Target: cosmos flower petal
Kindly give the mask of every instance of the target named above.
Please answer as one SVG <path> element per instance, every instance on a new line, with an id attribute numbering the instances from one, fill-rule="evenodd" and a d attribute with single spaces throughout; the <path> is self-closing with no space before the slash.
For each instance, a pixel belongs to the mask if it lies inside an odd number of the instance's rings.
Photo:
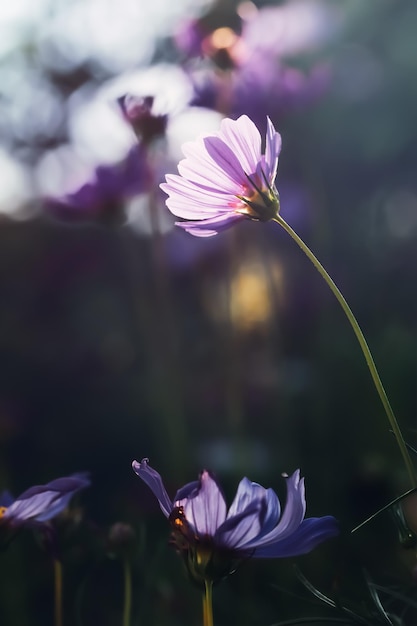
<path id="1" fill-rule="evenodd" d="M 25 491 L 9 505 L 3 517 L 4 522 L 14 525 L 20 525 L 28 521 L 40 522 L 44 522 L 54 517 L 62 511 L 68 504 L 73 495 L 79 490 L 87 486 L 91 483 L 85 474 L 80 474 L 58 479 L 44 485 L 40 485 L 32 487 Z"/>
<path id="2" fill-rule="evenodd" d="M 203 219 L 199 221 L 176 222 L 175 224 L 189 233 L 198 237 L 208 237 L 213 236 L 224 230 L 225 230 L 236 224 L 236 223 L 245 219 L 244 216 L 237 214 L 230 214 L 229 213 L 210 219 Z"/>
<path id="3" fill-rule="evenodd" d="M 249 481 L 245 476 L 240 482 L 234 499 L 230 507 L 228 514 L 228 518 L 233 516 L 246 509 L 250 502 L 257 501 L 262 502 L 263 507 L 262 526 L 262 530 L 263 534 L 270 531 L 276 524 L 280 515 L 280 504 L 278 498 L 272 489 L 266 489 L 257 483 Z"/>
<path id="4" fill-rule="evenodd" d="M 57 492 L 48 490 L 33 495 L 27 498 L 23 499 L 18 498 L 7 510 L 4 516 L 4 520 L 11 519 L 23 521 L 30 519 L 42 514 L 48 509 L 57 497 Z"/>
<path id="5" fill-rule="evenodd" d="M 282 142 L 280 134 L 275 129 L 269 117 L 267 119 L 266 150 L 265 151 L 265 161 L 267 168 L 268 176 L 270 184 L 272 184 L 275 178 L 277 170 L 279 155 L 281 148 Z"/>
<path id="6" fill-rule="evenodd" d="M 326 516 L 318 518 L 309 518 L 305 519 L 296 531 L 284 539 L 265 545 L 261 545 L 255 549 L 253 556 L 259 558 L 268 558 L 287 557 L 300 555 L 308 553 L 324 540 L 338 535 L 339 531 L 338 525 L 334 517 L 330 516 Z"/>
<path id="7" fill-rule="evenodd" d="M 230 148 L 240 162 L 243 169 L 248 175 L 256 171 L 256 167 L 261 157 L 261 137 L 259 131 L 256 126 L 248 116 L 243 115 L 236 120 L 224 119 L 221 123 L 221 130 L 219 134 L 222 139 Z"/>
<path id="8" fill-rule="evenodd" d="M 187 200 L 178 201 L 178 199 L 168 198 L 166 203 L 172 214 L 178 217 L 188 219 L 192 218 L 205 219 L 211 219 L 231 214 L 225 209 L 215 209 L 209 206 L 202 206 Z"/>
<path id="9" fill-rule="evenodd" d="M 219 166 L 209 155 L 203 143 L 196 142 L 187 144 L 183 147 L 183 151 L 187 158 L 180 161 L 178 165 L 179 174 L 193 183 L 221 190 L 232 194 L 236 192 L 236 184 L 235 180 L 219 167 Z"/>
<path id="10" fill-rule="evenodd" d="M 228 515 L 228 517 L 218 530 L 214 538 L 216 543 L 223 548 L 236 549 L 241 549 L 254 538 L 258 536 L 261 530 L 260 515 L 263 503 L 259 500 L 252 500 L 245 509 L 233 516 Z"/>
<path id="11" fill-rule="evenodd" d="M 218 137 L 208 137 L 203 141 L 207 152 L 220 169 L 231 179 L 238 185 L 244 187 L 247 181 L 244 170 L 241 163 L 228 145 Z M 252 173 L 249 170 L 247 174 Z"/>
<path id="12" fill-rule="evenodd" d="M 265 490 L 266 506 L 266 511 L 264 512 L 264 516 L 262 520 L 262 527 L 261 532 L 259 536 L 265 535 L 271 531 L 276 525 L 280 517 L 281 513 L 281 509 L 280 502 L 276 494 L 271 488 Z"/>
<path id="13" fill-rule="evenodd" d="M 166 175 L 167 183 L 163 183 L 160 185 L 161 189 L 167 193 L 170 191 L 175 191 L 182 194 L 181 200 L 184 198 L 194 202 L 198 202 L 205 205 L 209 203 L 213 207 L 217 206 L 222 207 L 226 207 L 228 202 L 232 203 L 234 196 L 224 192 L 220 192 L 216 189 L 201 186 L 189 181 L 182 177 L 177 175 Z"/>
<path id="14" fill-rule="evenodd" d="M 278 524 L 268 533 L 257 538 L 251 543 L 251 547 L 256 547 L 259 545 L 266 545 L 284 539 L 293 533 L 303 521 L 306 507 L 305 498 L 304 479 L 300 477 L 299 469 L 294 474 L 287 479 L 287 498 L 284 510 Z"/>
<path id="15" fill-rule="evenodd" d="M 155 470 L 149 466 L 149 459 L 145 458 L 140 462 L 134 461 L 132 463 L 133 471 L 148 485 L 158 500 L 162 511 L 166 517 L 169 517 L 173 507 L 172 503 L 163 484 L 160 474 Z"/>
<path id="16" fill-rule="evenodd" d="M 210 475 L 208 471 L 203 471 L 200 478 L 200 488 L 194 495 L 184 502 L 183 506 L 186 519 L 193 527 L 198 534 L 204 536 L 213 536 L 218 528 L 224 521 L 226 517 L 226 505 L 224 497 L 216 481 Z"/>

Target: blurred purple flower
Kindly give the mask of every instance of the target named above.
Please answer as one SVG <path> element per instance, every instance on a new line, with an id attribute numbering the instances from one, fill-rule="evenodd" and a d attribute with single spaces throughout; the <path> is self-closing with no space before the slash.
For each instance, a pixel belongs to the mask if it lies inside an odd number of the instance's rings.
<path id="1" fill-rule="evenodd" d="M 152 174 L 148 163 L 146 147 L 136 144 L 129 152 L 123 161 L 113 165 L 98 166 L 95 171 L 95 176 L 93 180 L 87 182 L 74 192 L 66 195 L 61 198 L 49 198 L 44 201 L 49 212 L 60 218 L 69 220 L 90 219 L 101 219 L 106 222 L 117 222 L 123 218 L 125 201 L 138 194 L 149 190 L 152 179 Z"/>
<path id="2" fill-rule="evenodd" d="M 318 64 L 308 73 L 288 66 L 269 56 L 265 57 L 262 52 L 254 52 L 245 64 L 226 73 L 209 71 L 192 72 L 190 77 L 194 90 L 194 95 L 191 105 L 212 108 L 232 117 L 237 117 L 246 113 L 259 127 L 267 115 L 274 119 L 280 117 L 290 111 L 301 108 L 314 102 L 324 93 L 330 81 L 330 70 L 326 64 Z"/>
<path id="3" fill-rule="evenodd" d="M 193 235 L 203 237 L 212 236 L 244 219 L 267 221 L 276 217 L 279 211 L 279 202 L 278 193 L 274 185 L 281 146 L 281 138 L 268 117 L 267 126 L 265 154 L 261 154 L 261 136 L 255 124 L 245 115 L 236 120 L 224 119 L 221 123 L 220 131 L 214 135 L 205 136 L 194 142 L 187 143 L 182 147 L 186 158 L 179 163 L 178 168 L 180 175 L 166 175 L 166 183 L 159 185 L 170 197 L 165 201 L 169 209 L 175 216 L 194 221 L 177 222 L 176 224 Z"/>
<path id="4" fill-rule="evenodd" d="M 168 114 L 157 114 L 153 112 L 154 96 L 141 97 L 131 94 L 127 94 L 117 99 L 117 101 L 125 119 L 132 127 L 138 138 L 142 140 L 145 144 L 149 144 L 152 140 L 164 135 L 165 133 L 168 121 Z"/>
<path id="5" fill-rule="evenodd" d="M 263 558 L 292 557 L 309 552 L 324 540 L 338 534 L 338 526 L 335 517 L 305 518 L 306 507 L 304 481 L 298 470 L 287 479 L 287 502 L 282 512 L 280 502 L 274 491 L 243 478 L 239 484 L 236 495 L 228 511 L 224 496 L 215 479 L 205 469 L 201 474 L 199 480 L 186 485 L 178 491 L 172 502 L 168 496 L 159 473 L 149 466 L 148 459 L 143 459 L 140 463 L 135 460 L 132 464 L 134 471 L 150 488 L 158 500 L 162 511 L 169 520 L 173 529 L 174 543 L 182 554 L 192 576 L 200 582 L 206 579 L 216 581 L 233 571 L 239 561 L 250 557 Z"/>
<path id="6" fill-rule="evenodd" d="M 3 525 L 9 529 L 15 529 L 24 526 L 33 526 L 48 521 L 63 511 L 67 506 L 73 495 L 81 489 L 89 486 L 90 482 L 85 474 L 75 474 L 68 477 L 59 478 L 44 485 L 34 486 L 28 489 L 15 499 L 6 491 L 0 495 L 0 529 Z"/>
<path id="7" fill-rule="evenodd" d="M 203 56 L 211 62 L 199 66 L 194 62 L 189 65 L 189 73 L 195 94 L 191 102 L 193 105 L 213 108 L 228 116 L 237 117 L 246 113 L 259 125 L 267 115 L 274 119 L 291 110 L 313 102 L 323 94 L 330 81 L 330 69 L 326 63 L 315 63 L 310 70 L 302 71 L 288 64 L 284 57 L 293 57 L 297 54 L 309 52 L 331 36 L 337 27 L 338 15 L 321 4 L 304 2 L 300 3 L 289 3 L 276 7 L 252 8 L 241 12 L 240 28 L 236 23 L 236 14 L 233 29 L 225 26 L 209 30 L 209 22 L 204 18 L 184 23 L 174 39 L 180 50 L 190 57 Z"/>

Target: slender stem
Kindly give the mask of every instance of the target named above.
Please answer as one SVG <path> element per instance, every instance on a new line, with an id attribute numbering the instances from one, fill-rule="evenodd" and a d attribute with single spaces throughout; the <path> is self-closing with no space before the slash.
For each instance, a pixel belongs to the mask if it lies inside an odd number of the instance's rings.
<path id="1" fill-rule="evenodd" d="M 128 558 L 124 558 L 123 564 L 124 574 L 124 598 L 123 621 L 123 626 L 130 626 L 131 611 L 132 597 L 132 584 L 131 569 L 130 562 Z"/>
<path id="2" fill-rule="evenodd" d="M 290 226 L 285 221 L 279 214 L 273 221 L 279 224 L 292 238 L 306 255 L 324 279 L 337 299 L 353 329 L 360 345 L 375 386 L 381 400 L 407 469 L 413 488 L 417 487 L 417 479 L 414 468 L 399 426 L 387 396 L 369 348 L 362 331 L 354 315 L 344 297 L 332 279 L 322 265 L 304 242 Z"/>
<path id="3" fill-rule="evenodd" d="M 212 599 L 212 581 L 205 579 L 205 592 L 203 598 L 203 626 L 213 626 L 213 622 Z"/>
<path id="4" fill-rule="evenodd" d="M 54 609 L 54 622 L 55 626 L 63 626 L 63 613 L 62 609 L 63 589 L 63 581 L 62 564 L 60 560 L 55 558 L 54 561 L 54 602 L 55 600 Z"/>

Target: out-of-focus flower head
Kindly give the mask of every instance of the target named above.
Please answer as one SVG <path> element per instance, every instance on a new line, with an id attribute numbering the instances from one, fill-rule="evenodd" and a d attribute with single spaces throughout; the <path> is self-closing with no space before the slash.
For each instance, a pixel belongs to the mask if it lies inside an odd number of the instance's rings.
<path id="1" fill-rule="evenodd" d="M 153 112 L 154 96 L 139 97 L 131 94 L 126 94 L 117 100 L 125 119 L 132 127 L 135 133 L 140 140 L 146 144 L 150 143 L 155 139 L 164 135 L 166 130 L 168 119 L 168 114 L 158 114 Z"/>
<path id="2" fill-rule="evenodd" d="M 108 223 L 116 223 L 124 220 L 124 209 L 126 201 L 136 195 L 149 190 L 152 180 L 152 176 L 147 159 L 146 151 L 143 145 L 134 145 L 123 161 L 110 165 L 101 165 L 96 168 L 93 179 L 85 183 L 75 191 L 60 198 L 49 198 L 45 200 L 45 205 L 50 214 L 65 220 L 73 221 L 82 220 L 92 220 L 96 219 Z"/>
<path id="3" fill-rule="evenodd" d="M 305 518 L 306 505 L 304 483 L 298 470 L 286 478 L 287 490 L 287 500 L 283 511 L 276 493 L 244 478 L 240 482 L 235 497 L 228 511 L 224 496 L 216 480 L 208 471 L 204 470 L 197 481 L 192 482 L 179 489 L 172 502 L 168 495 L 158 472 L 149 466 L 148 459 L 133 462 L 133 470 L 150 488 L 158 500 L 162 511 L 171 524 L 174 544 L 185 561 L 188 571 L 198 584 L 206 580 L 217 582 L 234 571 L 241 561 L 251 557 L 260 558 L 274 558 L 296 556 L 309 552 L 324 540 L 338 534 L 338 526 L 335 517 Z"/>
<path id="4" fill-rule="evenodd" d="M 136 535 L 134 529 L 129 524 L 121 522 L 116 522 L 110 527 L 107 537 L 107 550 L 112 557 L 119 558 L 129 558 L 133 554 L 136 542 Z"/>
<path id="5" fill-rule="evenodd" d="M 7 490 L 0 495 L 0 529 L 14 530 L 23 527 L 36 527 L 54 518 L 66 508 L 74 494 L 90 485 L 90 481 L 85 474 L 75 474 L 70 476 L 56 479 L 44 485 L 33 486 L 14 499 Z"/>
<path id="6" fill-rule="evenodd" d="M 330 80 L 330 70 L 325 63 L 314 64 L 310 71 L 302 71 L 288 62 L 287 58 L 313 50 L 334 31 L 337 18 L 321 2 L 305 2 L 301 0 L 276 7 L 266 7 L 258 10 L 252 2 L 243 2 L 238 6 L 237 13 L 241 25 L 226 25 L 208 30 L 205 17 L 188 23 L 187 27 L 180 30 L 176 38 L 177 45 L 191 57 L 198 55 L 206 60 L 199 66 L 192 62 L 189 71 L 195 94 L 191 104 L 211 107 L 235 118 L 244 113 L 249 114 L 257 122 L 269 115 L 273 118 L 298 106 L 312 102 L 323 93 Z M 193 46 L 186 47 L 187 41 L 194 41 Z"/>
<path id="7" fill-rule="evenodd" d="M 188 220 L 176 224 L 195 236 L 206 237 L 214 235 L 244 219 L 267 221 L 277 216 L 279 211 L 279 196 L 274 184 L 281 145 L 281 137 L 268 118 L 266 139 L 265 154 L 261 154 L 261 135 L 253 122 L 246 116 L 241 116 L 238 120 L 224 119 L 218 134 L 202 137 L 194 143 L 187 143 L 182 147 L 186 158 L 179 163 L 178 168 L 180 175 L 166 175 L 166 182 L 160 186 L 170 197 L 165 201 L 169 209 L 175 216 Z"/>

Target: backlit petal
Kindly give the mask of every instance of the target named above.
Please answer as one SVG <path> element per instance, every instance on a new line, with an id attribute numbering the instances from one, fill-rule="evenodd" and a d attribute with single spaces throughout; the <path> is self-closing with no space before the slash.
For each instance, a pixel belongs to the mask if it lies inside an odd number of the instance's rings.
<path id="1" fill-rule="evenodd" d="M 235 549 L 243 549 L 250 541 L 258 536 L 261 530 L 260 514 L 262 507 L 261 501 L 257 500 L 252 500 L 246 508 L 235 515 L 227 518 L 218 530 L 215 538 L 218 545 L 226 548 Z"/>
<path id="2" fill-rule="evenodd" d="M 333 516 L 325 516 L 320 518 L 308 518 L 304 520 L 297 530 L 288 537 L 282 540 L 263 546 L 261 545 L 255 549 L 254 556 L 260 558 L 270 558 L 295 556 L 308 553 L 324 540 L 335 536 L 339 534 L 339 530 L 337 522 Z"/>
<path id="3" fill-rule="evenodd" d="M 173 507 L 172 503 L 166 491 L 159 473 L 148 465 L 149 460 L 145 457 L 141 462 L 133 461 L 132 466 L 135 472 L 150 488 L 158 500 L 162 511 L 166 517 L 169 517 Z"/>
<path id="4" fill-rule="evenodd" d="M 298 469 L 291 477 L 287 478 L 287 498 L 284 510 L 280 520 L 276 527 L 266 534 L 251 542 L 251 547 L 255 547 L 270 544 L 286 538 L 298 528 L 304 518 L 306 505 L 305 500 L 304 479 L 300 477 Z"/>
<path id="5" fill-rule="evenodd" d="M 266 150 L 265 151 L 265 162 L 267 167 L 267 171 L 266 173 L 270 183 L 273 183 L 276 175 L 279 155 L 281 148 L 281 136 L 275 129 L 269 117 L 267 119 Z"/>
<path id="6" fill-rule="evenodd" d="M 213 236 L 224 230 L 229 228 L 238 222 L 245 219 L 244 215 L 226 213 L 226 214 L 215 218 L 196 221 L 176 222 L 176 225 L 182 228 L 187 232 L 198 237 L 208 237 Z"/>
<path id="7" fill-rule="evenodd" d="M 195 496 L 185 500 L 183 506 L 186 519 L 192 525 L 199 535 L 213 536 L 218 528 L 223 522 L 226 516 L 226 505 L 224 497 L 216 482 L 207 471 L 201 473 L 200 482 L 200 487 Z"/>

